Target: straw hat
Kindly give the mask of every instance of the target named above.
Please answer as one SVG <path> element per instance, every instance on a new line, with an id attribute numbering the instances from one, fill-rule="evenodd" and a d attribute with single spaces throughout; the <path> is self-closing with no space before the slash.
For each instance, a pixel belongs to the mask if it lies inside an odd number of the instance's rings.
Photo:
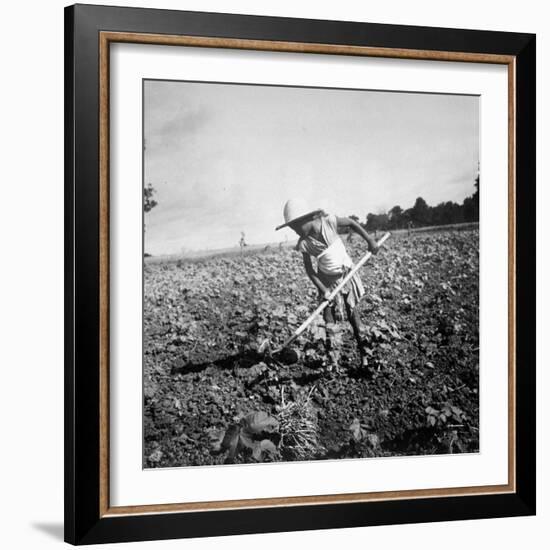
<path id="1" fill-rule="evenodd" d="M 283 212 L 285 223 L 276 227 L 276 231 L 287 226 L 293 222 L 304 219 L 322 212 L 322 209 L 311 210 L 306 206 L 304 202 L 298 199 L 290 199 L 285 204 Z"/>

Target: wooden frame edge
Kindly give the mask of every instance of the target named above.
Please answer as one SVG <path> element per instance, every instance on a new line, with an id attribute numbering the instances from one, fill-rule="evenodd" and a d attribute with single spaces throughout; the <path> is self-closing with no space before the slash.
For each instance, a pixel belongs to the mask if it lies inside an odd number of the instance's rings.
<path id="1" fill-rule="evenodd" d="M 508 483 L 516 492 L 516 357 L 516 61 L 515 56 L 508 64 L 508 414 Z"/>
<path id="2" fill-rule="evenodd" d="M 111 507 L 105 512 L 104 517 L 110 517 L 165 513 L 217 511 L 244 509 L 252 509 L 268 507 L 313 506 L 331 504 L 342 504 L 430 498 L 443 498 L 453 496 L 474 496 L 504 494 L 510 494 L 515 492 L 509 484 L 492 486 L 396 491 L 392 491 L 365 493 L 354 493 L 323 495 L 316 495 L 236 500 L 162 504 L 152 505 L 121 506 Z"/>
<path id="3" fill-rule="evenodd" d="M 513 61 L 514 57 L 510 55 L 429 50 L 329 44 L 229 38 L 183 35 L 177 35 L 107 31 L 101 31 L 100 36 L 108 42 L 112 42 L 198 47 L 297 53 L 304 53 L 357 56 L 384 57 L 406 59 L 429 60 L 508 64 Z"/>
<path id="4" fill-rule="evenodd" d="M 516 124 L 515 118 L 516 56 L 509 55 L 377 47 L 259 40 L 105 31 L 99 31 L 99 85 L 100 125 L 99 129 L 100 175 L 99 181 L 100 281 L 100 405 L 99 518 L 149 514 L 246 509 L 287 506 L 307 506 L 395 500 L 505 494 L 516 493 L 516 312 L 515 291 L 516 271 L 515 225 L 516 175 L 515 168 Z M 299 53 L 308 53 L 444 61 L 503 64 L 508 66 L 508 311 L 509 315 L 508 332 L 509 340 L 508 379 L 508 483 L 504 485 L 342 494 L 183 503 L 159 504 L 111 507 L 109 494 L 109 246 L 109 56 L 111 42 L 216 48 Z"/>
<path id="5" fill-rule="evenodd" d="M 99 98 L 99 151 L 100 161 L 99 172 L 100 176 L 99 187 L 99 229 L 100 233 L 99 268 L 100 302 L 99 306 L 100 320 L 99 349 L 100 357 L 99 379 L 100 395 L 100 410 L 99 503 L 99 517 L 105 515 L 109 508 L 110 497 L 109 480 L 109 457 L 110 447 L 109 428 L 110 422 L 109 357 L 110 336 L 109 305 L 110 258 L 109 239 L 110 234 L 109 203 L 109 133 L 110 123 L 109 93 L 110 77 L 109 42 L 100 32 L 99 58 L 100 62 L 99 85 L 100 89 Z"/>

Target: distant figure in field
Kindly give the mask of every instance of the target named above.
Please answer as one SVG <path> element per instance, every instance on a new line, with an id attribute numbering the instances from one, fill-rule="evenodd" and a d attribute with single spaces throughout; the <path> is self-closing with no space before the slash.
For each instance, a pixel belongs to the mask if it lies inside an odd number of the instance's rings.
<path id="1" fill-rule="evenodd" d="M 410 236 L 411 232 L 412 227 L 413 229 L 413 224 L 411 220 L 409 220 L 407 226 L 407 235 Z"/>
<path id="2" fill-rule="evenodd" d="M 241 237 L 239 241 L 239 245 L 241 250 L 241 255 L 243 252 L 245 247 L 248 246 L 245 240 L 245 233 L 243 232 L 241 232 Z"/>

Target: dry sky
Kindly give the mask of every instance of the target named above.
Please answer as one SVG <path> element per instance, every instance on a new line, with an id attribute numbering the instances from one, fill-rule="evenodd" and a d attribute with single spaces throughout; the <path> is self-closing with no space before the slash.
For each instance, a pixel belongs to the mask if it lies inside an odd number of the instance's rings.
<path id="1" fill-rule="evenodd" d="M 363 220 L 367 213 L 385 211 L 396 205 L 408 209 L 420 195 L 431 205 L 450 200 L 460 202 L 473 193 L 479 158 L 479 102 L 477 97 L 451 95 L 319 89 L 267 86 L 156 81 L 144 81 L 144 182 L 154 185 L 158 205 L 146 215 L 145 251 L 156 255 L 236 246 L 243 230 L 249 243 L 268 243 L 295 237 L 289 229 L 275 232 L 274 227 L 282 222 L 282 207 L 288 198 L 301 197 L 313 208 L 322 207 L 338 215 L 356 214 Z"/>

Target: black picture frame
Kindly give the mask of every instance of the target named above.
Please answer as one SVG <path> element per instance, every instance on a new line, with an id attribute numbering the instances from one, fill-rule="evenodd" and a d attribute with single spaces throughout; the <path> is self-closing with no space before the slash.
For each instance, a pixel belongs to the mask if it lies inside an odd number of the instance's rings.
<path id="1" fill-rule="evenodd" d="M 378 525 L 535 515 L 535 404 L 535 84 L 536 38 L 531 34 L 268 17 L 85 5 L 76 5 L 65 8 L 65 454 L 65 541 L 74 544 L 85 544 Z M 100 511 L 100 341 L 100 135 L 99 113 L 100 31 L 216 37 L 236 39 L 413 50 L 496 54 L 514 57 L 516 79 L 515 92 L 515 241 L 516 367 L 515 388 L 515 491 L 505 494 L 446 496 L 376 501 L 127 515 L 102 515 Z"/>

